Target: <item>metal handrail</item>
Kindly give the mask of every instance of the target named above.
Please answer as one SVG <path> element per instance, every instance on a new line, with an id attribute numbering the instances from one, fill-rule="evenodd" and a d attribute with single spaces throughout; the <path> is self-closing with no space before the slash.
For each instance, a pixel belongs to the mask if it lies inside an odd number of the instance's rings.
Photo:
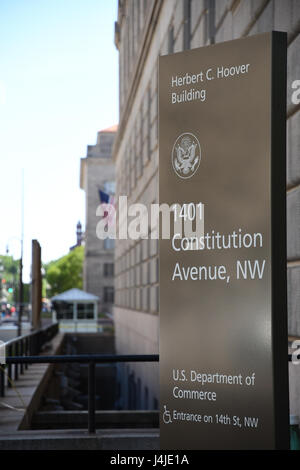
<path id="1" fill-rule="evenodd" d="M 57 355 L 45 356 L 47 355 L 39 356 L 15 356 L 6 358 L 6 364 L 16 364 L 21 363 L 25 364 L 42 363 L 88 363 L 92 362 L 97 363 L 122 362 L 159 362 L 159 354 L 143 355 L 129 355 L 95 354 L 80 354 L 78 355 Z"/>
<path id="2" fill-rule="evenodd" d="M 95 365 L 99 363 L 138 362 L 159 362 L 159 354 L 141 355 L 137 355 L 131 354 L 127 355 L 109 354 L 76 354 L 74 355 L 44 355 L 40 356 L 36 355 L 30 355 L 20 356 L 18 355 L 6 357 L 6 362 L 11 372 L 11 366 L 15 364 L 15 375 L 18 370 L 18 365 L 27 367 L 28 364 L 41 363 L 55 364 L 64 363 L 75 363 L 88 364 L 88 433 L 95 433 L 96 426 L 95 425 Z M 39 333 L 41 334 L 49 330 L 57 328 L 57 324 L 52 324 L 47 327 L 29 334 L 14 339 L 6 343 L 11 350 L 13 343 L 21 342 Z M 0 376 L 0 394 L 4 393 L 4 374 L 2 369 Z M 288 354 L 288 361 L 292 362 L 292 354 Z M 41 345 L 37 344 L 39 349 Z"/>
<path id="3" fill-rule="evenodd" d="M 159 354 L 145 355 L 131 355 L 91 354 L 82 354 L 80 355 L 68 355 L 46 356 L 21 356 L 7 357 L 5 362 L 9 365 L 13 364 L 54 363 L 84 363 L 89 365 L 88 374 L 88 432 L 94 434 L 96 429 L 95 424 L 95 364 L 100 363 L 135 362 L 159 362 Z"/>
<path id="4" fill-rule="evenodd" d="M 58 332 L 58 323 L 53 323 L 37 330 L 35 330 L 24 335 L 16 337 L 6 342 L 4 346 L 8 356 L 21 358 L 39 354 L 44 344 L 52 339 Z M 23 374 L 24 368 L 27 369 L 30 362 L 23 362 L 20 360 L 15 362 L 14 371 L 14 380 L 18 380 L 19 374 Z M 4 369 L 0 368 L 0 396 L 5 397 L 5 378 Z M 8 376 L 12 378 L 12 363 L 8 363 Z M 12 385 L 11 381 L 8 381 L 8 386 L 10 389 Z"/>
<path id="5" fill-rule="evenodd" d="M 44 332 L 46 332 L 50 329 L 58 327 L 58 322 L 55 322 L 43 327 L 37 330 L 35 330 L 20 336 L 18 336 L 9 340 L 5 342 L 5 346 L 6 348 L 15 343 L 28 338 Z"/>

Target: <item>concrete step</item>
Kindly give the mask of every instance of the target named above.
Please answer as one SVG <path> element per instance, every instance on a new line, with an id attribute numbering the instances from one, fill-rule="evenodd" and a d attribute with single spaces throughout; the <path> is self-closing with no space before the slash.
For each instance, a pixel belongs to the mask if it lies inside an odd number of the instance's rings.
<path id="1" fill-rule="evenodd" d="M 39 431 L 19 431 L 15 433 L 0 436 L 0 450 L 159 450 L 159 431 L 152 429 L 114 429 L 104 430 L 99 430 L 94 435 L 90 435 L 87 431 L 80 430 L 48 431 L 43 432 Z"/>

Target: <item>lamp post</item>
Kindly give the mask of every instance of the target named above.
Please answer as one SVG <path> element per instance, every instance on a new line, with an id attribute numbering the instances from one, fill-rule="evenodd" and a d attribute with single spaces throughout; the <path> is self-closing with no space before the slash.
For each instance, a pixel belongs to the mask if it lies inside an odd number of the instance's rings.
<path id="1" fill-rule="evenodd" d="M 9 241 L 13 239 L 17 239 L 20 243 L 21 248 L 19 264 L 19 296 L 18 301 L 19 305 L 18 320 L 18 336 L 21 336 L 22 332 L 22 325 L 23 303 L 24 292 L 23 287 L 23 236 L 21 239 L 17 237 L 11 237 L 8 241 L 6 245 L 6 254 L 9 254 Z"/>
<path id="2" fill-rule="evenodd" d="M 16 238 L 20 241 L 21 249 L 19 267 L 19 304 L 18 325 L 18 336 L 21 336 L 22 332 L 22 325 L 23 303 L 23 251 L 24 229 L 24 169 L 22 169 L 21 178 L 21 238 L 15 237 L 11 237 Z M 8 252 L 8 243 L 7 245 L 7 254 Z"/>
<path id="3" fill-rule="evenodd" d="M 21 336 L 22 332 L 22 324 L 23 304 L 23 237 L 21 240 L 21 252 L 19 268 L 19 305 L 18 326 L 18 336 Z"/>
<path id="4" fill-rule="evenodd" d="M 2 300 L 2 273 L 4 270 L 3 264 L 0 261 L 0 274 L 1 278 L 0 291 L 0 300 Z"/>
<path id="5" fill-rule="evenodd" d="M 19 306 L 18 327 L 18 336 L 21 336 L 22 330 L 22 326 L 23 302 L 23 251 L 24 229 L 24 169 L 22 169 L 21 184 L 21 238 L 20 243 L 21 241 L 21 247 L 20 266 L 19 271 L 20 275 L 19 280 Z"/>

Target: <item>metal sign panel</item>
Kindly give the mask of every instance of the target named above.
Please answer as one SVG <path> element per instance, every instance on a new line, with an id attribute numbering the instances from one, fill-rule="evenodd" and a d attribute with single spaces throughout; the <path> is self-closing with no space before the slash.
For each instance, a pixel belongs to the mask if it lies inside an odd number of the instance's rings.
<path id="1" fill-rule="evenodd" d="M 176 224 L 169 238 L 160 240 L 160 408 L 161 449 L 271 449 L 288 447 L 288 396 L 286 300 L 285 145 L 286 66 L 286 34 L 273 32 L 165 56 L 159 58 L 159 179 L 160 203 L 177 204 L 173 211 L 177 222 L 189 221 L 194 225 L 197 214 L 204 224 L 204 230 L 181 232 Z"/>

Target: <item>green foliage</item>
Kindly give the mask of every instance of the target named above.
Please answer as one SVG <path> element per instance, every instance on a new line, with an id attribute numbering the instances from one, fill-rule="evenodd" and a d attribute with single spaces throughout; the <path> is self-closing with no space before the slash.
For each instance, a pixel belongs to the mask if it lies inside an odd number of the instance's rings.
<path id="1" fill-rule="evenodd" d="M 42 298 L 45 298 L 47 295 L 47 281 L 43 276 L 42 281 Z"/>
<path id="2" fill-rule="evenodd" d="M 14 260 L 12 256 L 6 255 L 0 255 L 0 299 L 6 298 L 9 303 L 13 303 L 17 300 L 16 293 L 16 287 L 19 281 L 19 260 Z M 2 285 L 2 280 L 5 279 L 6 283 Z M 13 292 L 10 292 L 6 289 L 13 289 Z"/>
<path id="3" fill-rule="evenodd" d="M 0 264 L 3 268 L 3 269 L 0 273 L 1 280 L 2 279 L 6 279 L 7 283 L 12 283 L 17 279 L 19 271 L 19 260 L 14 260 L 12 256 L 4 255 L 0 255 Z"/>
<path id="4" fill-rule="evenodd" d="M 82 289 L 82 277 L 84 253 L 84 247 L 80 246 L 71 251 L 66 255 L 45 265 L 46 279 L 49 289 L 48 295 L 51 297 L 72 288 L 77 288 Z"/>
<path id="5" fill-rule="evenodd" d="M 23 302 L 25 303 L 29 303 L 30 301 L 30 296 L 31 284 L 29 283 L 23 283 Z M 19 279 L 15 286 L 14 291 L 12 295 L 12 299 L 8 299 L 11 303 L 12 301 L 16 302 L 19 302 Z"/>

